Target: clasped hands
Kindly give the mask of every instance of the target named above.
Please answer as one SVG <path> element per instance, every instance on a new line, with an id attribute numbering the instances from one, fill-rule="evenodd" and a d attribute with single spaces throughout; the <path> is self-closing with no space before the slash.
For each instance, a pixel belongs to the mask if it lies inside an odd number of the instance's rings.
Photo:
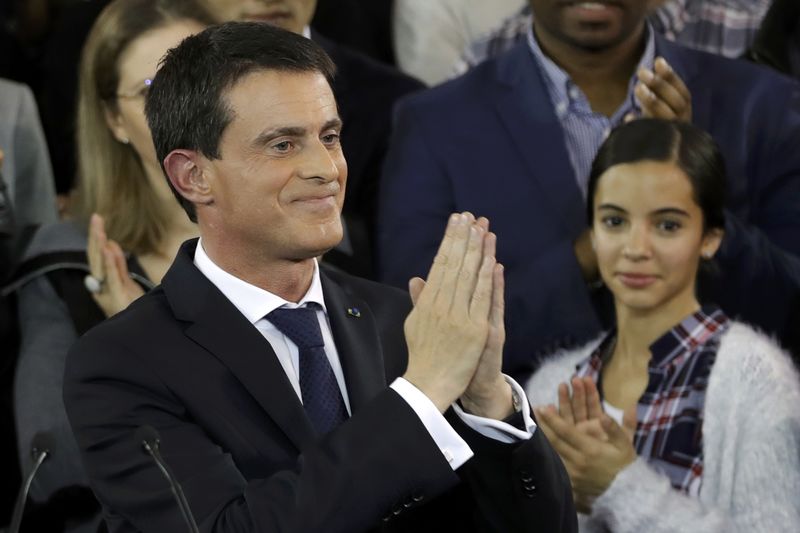
<path id="1" fill-rule="evenodd" d="M 576 377 L 571 380 L 572 392 L 566 383 L 561 383 L 558 388 L 559 408 L 552 405 L 534 409 L 538 427 L 542 429 L 551 445 L 561 457 L 571 480 L 575 505 L 579 511 L 588 514 L 595 499 L 608 489 L 617 474 L 634 461 L 637 455 L 633 443 L 633 433 L 636 427 L 635 410 L 625 412 L 622 426 L 603 412 L 598 391 L 593 379 Z"/>
<path id="2" fill-rule="evenodd" d="M 501 373 L 503 347 L 505 339 L 504 316 L 504 286 L 503 267 L 495 260 L 496 236 L 489 231 L 489 221 L 482 217 L 476 220 L 471 213 L 451 214 L 445 234 L 426 281 L 415 277 L 408 283 L 414 307 L 405 322 L 404 329 L 409 352 L 408 367 L 404 377 L 428 397 L 442 413 L 457 399 L 466 411 L 479 416 L 501 420 L 514 412 L 511 387 Z"/>

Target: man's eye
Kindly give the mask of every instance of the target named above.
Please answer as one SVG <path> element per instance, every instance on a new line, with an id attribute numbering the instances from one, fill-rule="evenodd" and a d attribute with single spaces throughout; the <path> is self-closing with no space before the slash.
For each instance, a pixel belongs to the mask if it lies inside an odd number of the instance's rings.
<path id="1" fill-rule="evenodd" d="M 292 143 L 289 141 L 282 141 L 282 142 L 274 144 L 273 147 L 276 151 L 281 152 L 285 152 L 289 151 L 292 147 Z"/>
<path id="2" fill-rule="evenodd" d="M 322 136 L 322 142 L 328 145 L 332 145 L 338 143 L 340 139 L 340 135 L 337 133 L 333 133 Z"/>

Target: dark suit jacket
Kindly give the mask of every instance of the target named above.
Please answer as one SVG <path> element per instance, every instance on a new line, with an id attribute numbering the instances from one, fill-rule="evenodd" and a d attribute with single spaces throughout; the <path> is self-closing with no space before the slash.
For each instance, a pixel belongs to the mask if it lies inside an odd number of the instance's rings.
<path id="1" fill-rule="evenodd" d="M 163 453 L 183 487 L 202 532 L 277 532 L 438 531 L 452 523 L 462 531 L 576 531 L 569 482 L 561 464 L 539 430 L 530 441 L 507 446 L 478 435 L 451 416 L 451 422 L 477 453 L 475 457 L 454 474 L 411 407 L 386 385 L 405 370 L 407 358 L 402 325 L 410 306 L 406 293 L 350 276 L 322 271 L 323 290 L 333 334 L 342 363 L 353 413 L 352 418 L 323 439 L 317 439 L 297 397 L 268 342 L 192 264 L 196 241 L 187 241 L 160 286 L 138 300 L 130 308 L 87 333 L 69 353 L 64 385 L 64 401 L 91 483 L 102 505 L 110 532 L 164 532 L 184 529 L 166 481 L 133 437 L 138 426 L 151 423 L 161 433 Z M 361 313 L 357 319 L 346 312 L 355 306 Z"/>
<path id="2" fill-rule="evenodd" d="M 602 308 L 583 282 L 572 244 L 587 225 L 584 204 L 566 148 L 563 131 L 553 109 L 542 75 L 525 41 L 504 55 L 482 64 L 460 78 L 402 101 L 396 112 L 395 132 L 386 161 L 379 206 L 379 268 L 381 280 L 404 288 L 410 276 L 425 275 L 450 212 L 466 210 L 488 217 L 498 237 L 498 260 L 506 265 L 507 309 L 506 370 L 517 376 L 527 374 L 543 354 L 593 338 L 604 328 Z M 704 294 L 728 313 L 785 337 L 791 329 L 786 312 L 800 286 L 800 95 L 793 81 L 756 66 L 678 47 L 656 36 L 657 53 L 664 56 L 684 80 L 692 94 L 694 123 L 711 133 L 721 147 L 728 169 L 726 237 L 718 257 L 721 274 L 704 285 Z"/>
<path id="3" fill-rule="evenodd" d="M 341 139 L 343 150 L 348 166 L 348 178 L 343 213 L 352 252 L 345 252 L 341 246 L 325 255 L 325 260 L 351 274 L 374 279 L 373 249 L 378 183 L 391 132 L 392 112 L 397 99 L 425 87 L 421 82 L 395 69 L 375 61 L 364 55 L 327 39 L 313 31 L 312 39 L 320 45 L 336 64 L 337 71 L 333 86 L 341 117 L 344 124 Z"/>

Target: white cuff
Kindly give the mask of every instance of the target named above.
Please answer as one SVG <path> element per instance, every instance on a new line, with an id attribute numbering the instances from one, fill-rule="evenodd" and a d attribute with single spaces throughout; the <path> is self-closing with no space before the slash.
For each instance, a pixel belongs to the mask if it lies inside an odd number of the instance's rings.
<path id="1" fill-rule="evenodd" d="M 470 428 L 484 436 L 505 443 L 511 443 L 529 439 L 536 429 L 536 425 L 531 416 L 529 403 L 525 392 L 515 380 L 504 374 L 505 381 L 512 387 L 512 393 L 516 395 L 519 401 L 524 424 L 527 430 L 521 430 L 505 422 L 469 414 L 456 404 L 452 405 L 456 413 Z"/>
<path id="2" fill-rule="evenodd" d="M 428 397 L 412 384 L 403 378 L 399 377 L 389 386 L 404 399 L 415 412 L 451 467 L 455 471 L 474 455 L 470 447 L 452 427 Z"/>

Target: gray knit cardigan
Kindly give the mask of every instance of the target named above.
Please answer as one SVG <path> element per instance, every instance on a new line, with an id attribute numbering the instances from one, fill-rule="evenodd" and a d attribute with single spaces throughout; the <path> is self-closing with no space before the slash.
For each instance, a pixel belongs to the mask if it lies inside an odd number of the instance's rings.
<path id="1" fill-rule="evenodd" d="M 672 488 L 668 478 L 655 470 L 641 457 L 619 473 L 608 489 L 595 502 L 590 516 L 579 515 L 582 532 L 691 532 L 704 533 L 727 532 L 800 532 L 800 378 L 789 357 L 771 339 L 743 324 L 734 322 L 722 337 L 719 350 L 710 374 L 704 407 L 703 442 L 704 469 L 699 497 L 691 497 Z M 557 385 L 570 379 L 578 362 L 586 358 L 598 344 L 597 340 L 577 350 L 559 353 L 546 360 L 528 383 L 526 389 L 530 400 L 534 405 L 557 404 Z"/>

